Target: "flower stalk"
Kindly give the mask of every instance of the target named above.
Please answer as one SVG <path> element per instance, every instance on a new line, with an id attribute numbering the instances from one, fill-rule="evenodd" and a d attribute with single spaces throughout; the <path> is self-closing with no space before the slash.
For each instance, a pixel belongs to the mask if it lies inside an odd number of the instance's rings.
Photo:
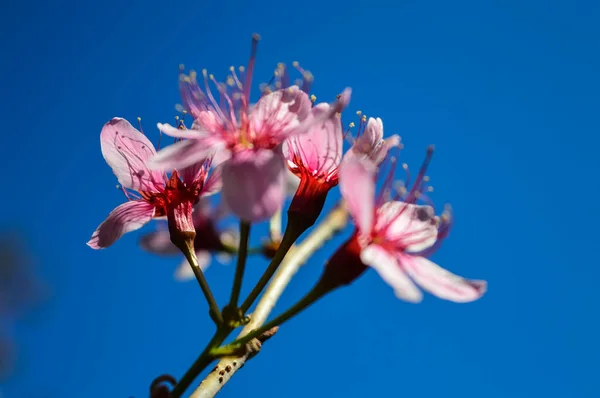
<path id="1" fill-rule="evenodd" d="M 249 221 L 240 220 L 240 239 L 238 253 L 238 259 L 233 284 L 229 304 L 224 309 L 224 317 L 227 323 L 228 322 L 230 327 L 235 327 L 240 325 L 244 317 L 244 312 L 238 308 L 238 304 L 248 253 L 248 245 L 251 225 Z"/>
<path id="2" fill-rule="evenodd" d="M 195 253 L 194 248 L 193 239 L 189 239 L 185 241 L 185 245 L 178 246 L 188 261 L 197 280 L 209 306 L 209 315 L 218 327 L 223 324 L 223 318 L 219 307 L 214 297 L 202 270 L 199 265 Z"/>

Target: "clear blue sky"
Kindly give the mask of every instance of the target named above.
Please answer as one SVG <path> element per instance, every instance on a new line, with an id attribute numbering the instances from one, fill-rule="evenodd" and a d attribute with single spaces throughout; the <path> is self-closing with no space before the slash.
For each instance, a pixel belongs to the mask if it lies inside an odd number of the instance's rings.
<path id="1" fill-rule="evenodd" d="M 264 398 L 339 397 L 600 397 L 600 355 L 598 314 L 600 267 L 595 258 L 599 218 L 594 208 L 600 193 L 599 175 L 600 3 L 596 1 L 349 1 L 290 2 L 188 1 L 17 2 L 9 0 L 0 6 L 3 145 L 0 160 L 4 174 L 1 228 L 16 227 L 24 232 L 51 294 L 50 300 L 14 330 L 20 354 L 15 377 L 1 387 L 4 398 L 64 398 L 145 397 L 150 380 L 164 372 L 180 377 L 213 332 L 200 291 L 194 282 L 180 284 L 171 278 L 179 259 L 165 260 L 144 253 L 136 246 L 139 235 L 153 227 L 128 235 L 108 250 L 97 252 L 84 245 L 97 225 L 124 197 L 114 188 L 117 182 L 100 154 L 99 135 L 102 125 L 112 117 L 142 118 L 148 135 L 156 142 L 155 122 L 174 120 L 179 63 L 225 76 L 228 66 L 246 64 L 252 32 L 262 34 L 255 82 L 266 81 L 277 62 L 299 61 L 315 75 L 314 94 L 327 101 L 347 85 L 354 89 L 349 115 L 357 110 L 383 118 L 386 134 L 399 133 L 405 143 L 402 159 L 416 168 L 430 142 L 438 148 L 430 170 L 436 203 L 451 202 L 456 216 L 455 228 L 434 260 L 462 276 L 489 280 L 489 293 L 479 302 L 461 306 L 427 296 L 420 306 L 399 301 L 373 271 L 290 322 L 223 390 L 221 397 L 237 397 L 255 387 Z M 305 267 L 286 293 L 277 310 L 284 309 L 309 288 L 336 244 L 330 244 Z M 206 274 L 220 302 L 226 302 L 234 266 L 214 265 Z M 250 263 L 245 292 L 267 263 L 257 258 Z"/>

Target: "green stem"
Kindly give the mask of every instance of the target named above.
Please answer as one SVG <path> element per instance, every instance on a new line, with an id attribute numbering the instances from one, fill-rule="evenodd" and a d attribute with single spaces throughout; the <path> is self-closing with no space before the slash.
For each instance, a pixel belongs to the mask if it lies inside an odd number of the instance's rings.
<path id="1" fill-rule="evenodd" d="M 258 337 L 275 326 L 279 326 L 305 309 L 322 297 L 330 290 L 323 285 L 317 284 L 313 289 L 300 300 L 286 311 L 271 321 L 241 337 L 229 344 L 212 350 L 210 353 L 216 357 L 225 355 L 229 355 L 233 352 L 237 351 L 241 346 Z"/>
<path id="2" fill-rule="evenodd" d="M 240 224 L 240 240 L 236 270 L 229 304 L 229 308 L 237 308 L 240 293 L 242 284 L 248 252 L 248 245 L 250 230 L 250 223 L 241 219 Z"/>
<path id="3" fill-rule="evenodd" d="M 257 283 L 241 306 L 241 311 L 245 314 L 260 294 L 280 265 L 288 251 L 293 245 L 298 237 L 303 233 L 305 229 L 291 227 L 291 223 L 288 222 L 283 238 L 276 252 L 269 265 Z"/>
<path id="4" fill-rule="evenodd" d="M 191 267 L 194 274 L 209 305 L 209 313 L 214 322 L 218 325 L 222 325 L 223 321 L 222 315 L 220 309 L 215 300 L 211 290 L 198 263 L 195 253 L 191 245 L 187 245 L 185 250 L 182 250 Z"/>
<path id="5" fill-rule="evenodd" d="M 211 350 L 220 345 L 225 339 L 231 333 L 232 329 L 227 327 L 223 327 L 217 330 L 217 331 L 200 355 L 176 385 L 171 393 L 171 398 L 179 398 L 191 384 L 196 377 L 216 358 L 212 355 Z"/>

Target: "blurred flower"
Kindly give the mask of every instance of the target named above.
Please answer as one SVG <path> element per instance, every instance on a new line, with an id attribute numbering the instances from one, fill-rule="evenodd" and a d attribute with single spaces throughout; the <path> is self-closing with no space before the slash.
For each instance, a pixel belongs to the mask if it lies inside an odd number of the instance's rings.
<path id="1" fill-rule="evenodd" d="M 468 302 L 478 299 L 485 293 L 487 285 L 485 281 L 465 279 L 448 272 L 426 258 L 448 233 L 451 218 L 448 210 L 440 217 L 435 217 L 433 207 L 414 204 L 420 198 L 424 199 L 425 184 L 426 178 L 424 174 L 432 152 L 430 147 L 426 160 L 417 177 L 413 187 L 409 192 L 402 191 L 404 201 L 394 200 L 385 202 L 382 194 L 375 200 L 375 185 L 376 165 L 367 158 L 351 157 L 342 163 L 340 171 L 340 190 L 356 226 L 356 233 L 332 258 L 328 263 L 322 279 L 330 288 L 349 283 L 364 271 L 357 262 L 359 257 L 363 265 L 373 267 L 385 281 L 393 287 L 398 297 L 410 302 L 418 302 L 422 300 L 422 294 L 415 283 L 439 298 L 457 302 Z M 344 269 L 349 263 L 350 269 Z"/>
<path id="2" fill-rule="evenodd" d="M 154 218 L 167 216 L 172 240 L 176 233 L 193 233 L 191 217 L 192 207 L 201 195 L 206 195 L 220 189 L 219 173 L 213 173 L 208 178 L 208 173 L 211 163 L 210 158 L 191 164 L 179 172 L 175 170 L 168 180 L 165 171 L 149 170 L 145 162 L 156 153 L 154 147 L 144 134 L 135 129 L 126 119 L 114 118 L 104 125 L 101 134 L 101 147 L 104 158 L 117 177 L 129 201 L 116 207 L 96 230 L 87 244 L 95 250 L 111 246 L 119 237 L 128 232 L 138 229 Z"/>
<path id="3" fill-rule="evenodd" d="M 44 299 L 47 298 L 47 287 L 42 283 L 33 267 L 30 250 L 24 240 L 13 230 L 0 232 L 0 380 L 11 376 L 14 369 L 14 362 L 17 358 L 17 348 L 16 343 L 13 339 L 14 327 L 19 321 Z"/>
<path id="4" fill-rule="evenodd" d="M 192 217 L 195 231 L 194 247 L 199 266 L 204 270 L 210 265 L 212 251 L 217 253 L 216 259 L 224 263 L 229 261 L 231 257 L 230 253 L 237 248 L 238 243 L 237 230 L 219 232 L 216 226 L 217 221 L 225 214 L 221 209 L 212 209 L 208 201 L 202 198 L 195 207 Z M 140 246 L 145 250 L 151 253 L 164 256 L 176 255 L 181 253 L 179 249 L 171 242 L 169 231 L 165 229 L 159 229 L 141 237 Z M 176 270 L 175 277 L 178 280 L 187 280 L 195 278 L 193 272 L 186 259 L 184 260 Z"/>
<path id="5" fill-rule="evenodd" d="M 239 78 L 233 66 L 225 84 L 217 82 L 213 76 L 203 70 L 204 90 L 198 84 L 195 71 L 187 75 L 181 74 L 180 87 L 183 104 L 195 120 L 190 130 L 181 130 L 167 124 L 159 124 L 158 128 L 164 133 L 184 140 L 162 150 L 151 161 L 151 168 L 173 168 L 184 167 L 214 154 L 223 164 L 223 199 L 234 214 L 247 221 L 263 221 L 279 210 L 284 200 L 285 190 L 284 174 L 285 164 L 281 152 L 281 144 L 286 138 L 308 132 L 311 127 L 328 119 L 346 106 L 350 98 L 350 90 L 346 89 L 337 101 L 324 112 L 315 113 L 311 111 L 311 102 L 307 94 L 296 85 L 288 86 L 286 68 L 280 63 L 275 73 L 276 82 L 275 89 L 265 88 L 259 100 L 254 106 L 250 107 L 250 93 L 258 41 L 258 36 L 254 34 L 251 54 L 247 69 L 241 68 Z M 210 82 L 214 83 L 219 93 L 220 101 L 215 99 L 210 89 Z M 305 73 L 303 79 L 312 81 L 312 75 Z"/>

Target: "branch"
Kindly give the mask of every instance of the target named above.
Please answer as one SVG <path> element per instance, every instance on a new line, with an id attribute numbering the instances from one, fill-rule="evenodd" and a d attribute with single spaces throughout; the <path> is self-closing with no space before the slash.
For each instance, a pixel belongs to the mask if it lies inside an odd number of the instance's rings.
<path id="1" fill-rule="evenodd" d="M 239 334 L 238 339 L 263 325 L 288 284 L 299 269 L 310 257 L 320 247 L 338 231 L 346 225 L 348 218 L 348 214 L 343 203 L 341 203 L 330 212 L 324 221 L 320 223 L 302 243 L 291 248 L 253 312 L 250 321 Z M 206 377 L 189 398 L 212 398 L 218 393 L 224 384 L 228 382 L 235 372 L 241 368 L 247 360 L 256 354 L 256 350 L 239 357 L 226 357 L 221 359 L 216 366 Z"/>

